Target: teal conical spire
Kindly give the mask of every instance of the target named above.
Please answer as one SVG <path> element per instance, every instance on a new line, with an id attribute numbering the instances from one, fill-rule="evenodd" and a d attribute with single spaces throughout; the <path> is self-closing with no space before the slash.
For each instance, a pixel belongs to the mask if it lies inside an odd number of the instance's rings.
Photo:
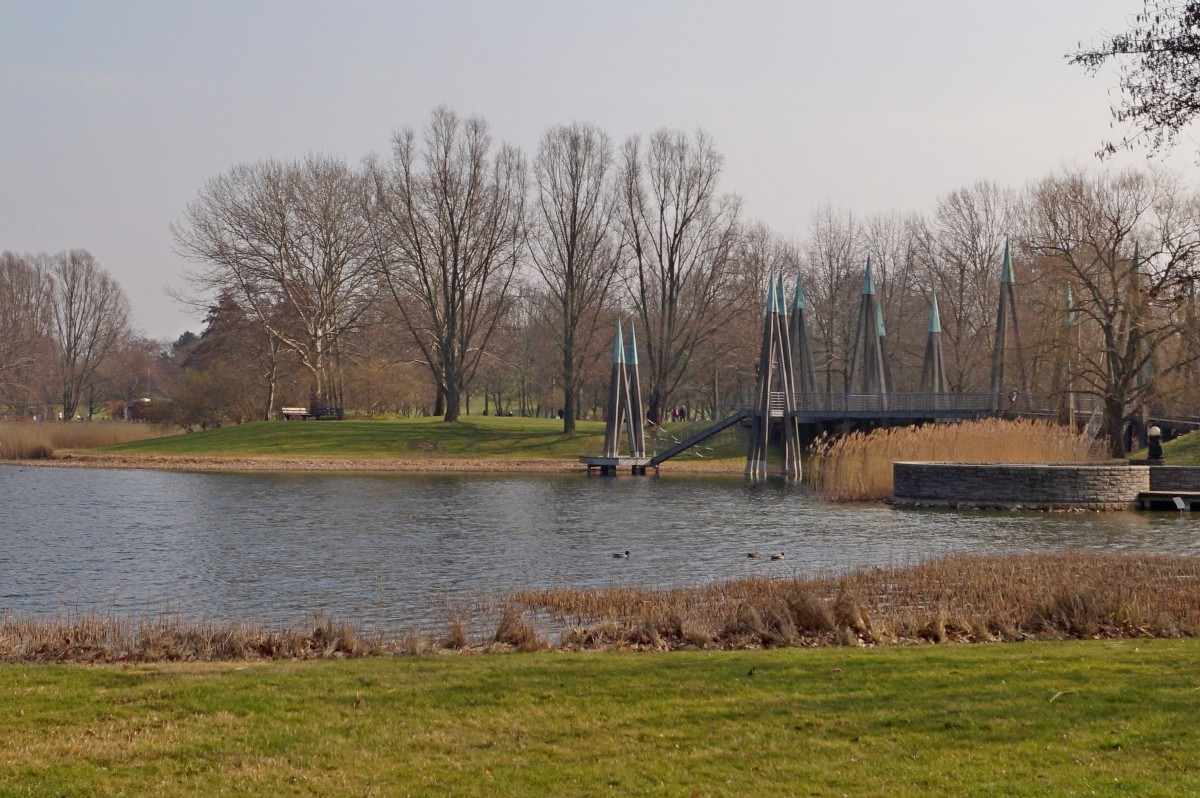
<path id="1" fill-rule="evenodd" d="M 768 289 L 765 309 L 768 314 L 774 312 L 776 304 L 775 293 L 776 290 L 774 276 L 769 274 L 768 279 Z"/>
<path id="2" fill-rule="evenodd" d="M 867 259 L 862 293 L 864 296 L 869 295 L 875 295 L 875 290 L 873 278 L 870 255 L 868 255 Z"/>
<path id="3" fill-rule="evenodd" d="M 776 278 L 776 302 L 774 312 L 778 315 L 783 316 L 787 314 L 784 283 L 781 271 Z"/>
<path id="4" fill-rule="evenodd" d="M 794 310 L 802 310 L 806 309 L 806 298 L 801 279 L 799 275 L 797 275 L 793 302 L 792 306 Z"/>
<path id="5" fill-rule="evenodd" d="M 875 305 L 876 310 L 878 333 L 880 337 L 886 337 L 886 329 L 881 304 L 877 302 Z"/>
<path id="6" fill-rule="evenodd" d="M 934 294 L 931 299 L 930 319 L 928 329 L 928 333 L 933 334 L 942 332 L 939 309 L 936 294 Z"/>
<path id="7" fill-rule="evenodd" d="M 1000 281 L 1002 285 L 1013 282 L 1012 273 L 1012 262 L 1009 243 L 1006 239 L 1003 258 L 1002 271 Z"/>
<path id="8" fill-rule="evenodd" d="M 636 341 L 635 330 L 632 320 L 630 326 L 629 336 L 625 346 L 625 355 L 624 362 L 625 364 L 634 366 L 638 365 L 638 361 Z"/>
<path id="9" fill-rule="evenodd" d="M 622 327 L 620 320 L 618 319 L 616 335 L 614 342 L 613 355 L 613 364 L 624 364 L 625 360 Z"/>

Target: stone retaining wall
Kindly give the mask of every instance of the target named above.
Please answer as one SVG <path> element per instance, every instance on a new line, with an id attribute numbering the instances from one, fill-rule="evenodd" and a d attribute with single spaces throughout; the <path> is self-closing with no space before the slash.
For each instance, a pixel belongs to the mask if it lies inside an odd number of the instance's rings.
<path id="1" fill-rule="evenodd" d="M 1200 492 L 1200 467 L 1192 466 L 1150 466 L 1150 490 L 1165 491 Z"/>
<path id="2" fill-rule="evenodd" d="M 1126 465 L 1122 460 L 1110 463 L 1086 464 L 981 464 L 898 462 L 893 465 L 895 503 L 909 506 L 992 507 L 1042 509 L 1131 509 L 1138 493 L 1150 489 L 1150 466 Z"/>

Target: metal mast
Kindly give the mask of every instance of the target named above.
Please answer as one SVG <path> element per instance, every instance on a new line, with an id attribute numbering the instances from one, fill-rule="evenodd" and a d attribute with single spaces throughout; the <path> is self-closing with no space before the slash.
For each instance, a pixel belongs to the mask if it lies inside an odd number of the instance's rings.
<path id="1" fill-rule="evenodd" d="M 798 478 L 801 474 L 799 427 L 794 414 L 796 408 L 793 375 L 794 366 L 791 352 L 788 315 L 782 278 L 772 276 L 769 281 L 763 328 L 763 336 L 758 367 L 758 377 L 746 471 L 746 475 L 753 478 L 765 478 L 767 471 L 767 455 L 773 421 L 779 423 L 783 457 L 783 472 L 786 477 Z"/>
<path id="2" fill-rule="evenodd" d="M 1013 284 L 1013 267 L 1009 243 L 1006 241 L 1003 258 L 1000 282 L 999 302 L 995 333 L 990 386 L 993 409 L 996 413 L 1007 409 L 1005 400 L 1008 342 L 1008 331 L 1011 326 L 1012 332 L 1012 343 L 1017 356 L 1020 382 L 1019 387 L 1010 389 L 1013 394 L 1018 394 L 1026 385 L 1019 333 L 1019 326 Z"/>
<path id="3" fill-rule="evenodd" d="M 854 345 L 852 350 L 847 382 L 847 394 L 879 395 L 882 410 L 887 408 L 887 396 L 891 390 L 890 370 L 886 358 L 885 334 L 882 312 L 877 299 L 869 255 L 865 272 Z"/>
<path id="4" fill-rule="evenodd" d="M 806 396 L 816 393 L 817 385 L 815 374 L 815 364 L 812 352 L 811 341 L 807 330 L 806 317 L 807 302 L 800 276 L 797 274 L 791 313 L 789 319 L 789 334 L 791 350 L 795 365 L 794 382 L 798 398 L 797 405 L 803 405 Z"/>
<path id="5" fill-rule="evenodd" d="M 625 435 L 631 457 L 644 457 L 644 435 L 641 408 L 641 400 L 637 366 L 636 345 L 632 328 L 628 346 L 624 343 L 621 324 L 618 320 L 613 352 L 613 365 L 611 375 L 608 408 L 605 431 L 604 458 L 618 458 L 623 424 L 626 428 Z"/>
<path id="6" fill-rule="evenodd" d="M 949 386 L 945 368 L 942 344 L 942 330 L 936 294 L 932 296 L 928 329 L 927 345 L 925 350 L 920 387 L 921 392 L 935 395 L 935 404 L 937 395 L 949 393 Z"/>

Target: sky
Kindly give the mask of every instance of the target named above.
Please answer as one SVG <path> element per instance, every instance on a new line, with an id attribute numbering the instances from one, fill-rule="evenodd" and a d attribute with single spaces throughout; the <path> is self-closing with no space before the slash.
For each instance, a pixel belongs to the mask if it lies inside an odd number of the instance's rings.
<path id="1" fill-rule="evenodd" d="M 1100 165 L 1093 156 L 1110 129 L 1114 70 L 1092 77 L 1062 57 L 1079 45 L 1125 29 L 1141 0 L 916 0 L 680 2 L 485 1 L 363 2 L 31 2 L 0 0 L 0 250 L 37 253 L 86 248 L 117 278 L 130 299 L 135 324 L 149 337 L 167 339 L 202 328 L 202 315 L 168 297 L 183 288 L 187 261 L 176 253 L 171 230 L 203 183 L 240 163 L 324 153 L 356 163 L 371 153 L 387 154 L 395 130 L 423 125 L 437 105 L 487 119 L 494 137 L 532 153 L 547 126 L 578 121 L 594 122 L 616 142 L 663 127 L 708 131 L 725 158 L 722 188 L 742 196 L 745 213 L 787 236 L 804 237 L 813 209 L 826 204 L 859 214 L 931 210 L 939 195 L 984 179 L 1017 188 L 1065 167 L 1119 168 L 1147 164 L 1145 152 L 1129 153 Z M 1200 187 L 1199 137 L 1185 135 L 1174 152 L 1156 159 Z"/>

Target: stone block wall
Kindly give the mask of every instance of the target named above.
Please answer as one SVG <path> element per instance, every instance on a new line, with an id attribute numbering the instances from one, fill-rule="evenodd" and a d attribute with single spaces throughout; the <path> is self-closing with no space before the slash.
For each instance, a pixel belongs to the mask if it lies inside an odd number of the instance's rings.
<path id="1" fill-rule="evenodd" d="M 1200 492 L 1200 467 L 1192 466 L 1150 466 L 1150 490 L 1165 491 Z"/>
<path id="2" fill-rule="evenodd" d="M 1033 509 L 1127 509 L 1132 507 L 1138 493 L 1150 489 L 1150 466 L 1126 465 L 1122 462 L 1091 464 L 984 464 L 898 462 L 893 465 L 895 503 L 918 506 L 1019 507 Z"/>

